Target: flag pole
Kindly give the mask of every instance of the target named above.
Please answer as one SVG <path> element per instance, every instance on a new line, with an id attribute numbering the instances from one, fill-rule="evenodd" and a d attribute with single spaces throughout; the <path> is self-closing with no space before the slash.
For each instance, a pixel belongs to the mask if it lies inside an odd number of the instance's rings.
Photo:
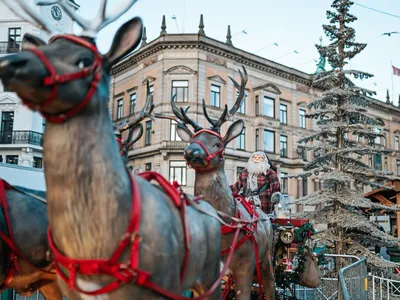
<path id="1" fill-rule="evenodd" d="M 392 87 L 392 100 L 394 104 L 395 99 L 394 98 L 394 90 L 393 75 L 394 71 L 393 70 L 393 66 L 392 61 L 390 61 L 392 69 L 391 75 Z"/>

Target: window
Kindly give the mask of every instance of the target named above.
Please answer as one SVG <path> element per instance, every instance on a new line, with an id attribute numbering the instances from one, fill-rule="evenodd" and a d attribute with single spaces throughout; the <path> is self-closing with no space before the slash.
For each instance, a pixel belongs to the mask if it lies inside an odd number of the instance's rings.
<path id="1" fill-rule="evenodd" d="M 376 170 L 380 170 L 381 172 L 382 168 L 382 155 L 377 153 L 378 154 L 374 154 L 374 167 Z"/>
<path id="2" fill-rule="evenodd" d="M 387 147 L 387 134 L 388 133 L 384 132 L 383 141 L 383 146 Z"/>
<path id="3" fill-rule="evenodd" d="M 42 120 L 42 133 L 46 132 L 45 131 L 46 125 L 46 120 L 44 117 Z"/>
<path id="4" fill-rule="evenodd" d="M 210 105 L 216 107 L 220 107 L 220 87 L 212 84 L 211 86 L 210 97 Z"/>
<path id="5" fill-rule="evenodd" d="M 280 177 L 281 193 L 284 194 L 288 194 L 288 177 L 287 179 L 288 174 L 283 172 L 280 173 Z"/>
<path id="6" fill-rule="evenodd" d="M 150 163 L 145 163 L 145 171 L 151 171 L 152 169 L 152 164 Z"/>
<path id="7" fill-rule="evenodd" d="M 314 182 L 314 190 L 317 191 L 322 190 L 323 188 L 323 181 L 321 180 L 315 179 Z"/>
<path id="8" fill-rule="evenodd" d="M 172 81 L 172 95 L 173 97 L 176 93 L 176 102 L 188 102 L 188 87 L 189 85 L 187 80 L 176 80 Z"/>
<path id="9" fill-rule="evenodd" d="M 236 143 L 237 149 L 244 150 L 245 150 L 245 127 L 244 127 L 241 133 L 237 138 Z"/>
<path id="10" fill-rule="evenodd" d="M 288 156 L 287 145 L 287 136 L 281 135 L 280 135 L 280 156 L 282 157 L 286 157 Z"/>
<path id="11" fill-rule="evenodd" d="M 259 139 L 259 129 L 256 129 L 255 136 L 256 134 L 255 143 L 255 150 L 258 151 L 259 149 L 259 142 L 260 144 Z"/>
<path id="12" fill-rule="evenodd" d="M 400 160 L 396 160 L 396 170 L 398 177 L 400 174 Z"/>
<path id="13" fill-rule="evenodd" d="M 43 159 L 40 157 L 35 157 L 34 155 L 33 160 L 33 168 L 42 168 L 43 166 Z"/>
<path id="14" fill-rule="evenodd" d="M 264 151 L 274 153 L 275 151 L 275 133 L 274 131 L 264 130 L 263 147 L 263 149 Z"/>
<path id="15" fill-rule="evenodd" d="M 8 47 L 7 51 L 8 53 L 12 53 L 19 52 L 21 43 L 21 28 L 9 28 L 8 31 Z"/>
<path id="16" fill-rule="evenodd" d="M 374 142 L 376 144 L 381 144 L 381 136 L 376 136 Z M 381 130 L 378 128 L 374 128 L 374 133 L 376 134 L 380 134 Z"/>
<path id="17" fill-rule="evenodd" d="M 8 144 L 12 142 L 13 134 L 13 132 L 14 112 L 2 112 L 1 126 L 0 143 L 4 143 Z"/>
<path id="18" fill-rule="evenodd" d="M 299 155 L 302 160 L 306 161 L 308 160 L 307 157 L 307 150 L 303 148 L 300 148 L 299 153 L 300 151 Z M 301 145 L 304 145 L 304 143 L 301 143 Z"/>
<path id="19" fill-rule="evenodd" d="M 186 162 L 184 161 L 170 161 L 170 171 L 169 176 L 170 182 L 176 181 L 181 185 L 186 185 Z"/>
<path id="20" fill-rule="evenodd" d="M 236 175 L 238 179 L 240 173 L 246 168 L 244 167 L 237 167 L 236 171 Z"/>
<path id="21" fill-rule="evenodd" d="M 308 192 L 308 182 L 307 178 L 302 178 L 302 189 L 303 195 L 301 196 L 306 196 Z"/>
<path id="22" fill-rule="evenodd" d="M 247 98 L 247 94 L 245 91 L 245 97 L 243 101 L 241 106 L 239 108 L 237 112 L 243 114 L 247 113 L 246 112 L 246 108 L 245 110 L 246 106 Z M 238 98 L 239 94 L 239 91 L 237 91 L 236 95 Z"/>
<path id="23" fill-rule="evenodd" d="M 171 120 L 170 127 L 170 140 L 173 141 L 181 141 L 181 139 L 177 133 L 177 129 L 176 131 L 177 126 L 177 122 L 173 120 Z"/>
<path id="24" fill-rule="evenodd" d="M 274 118 L 274 99 L 264 96 L 263 101 L 263 116 L 271 117 Z"/>
<path id="25" fill-rule="evenodd" d="M 306 128 L 306 111 L 304 109 L 300 109 L 299 112 L 299 127 L 302 128 Z"/>
<path id="26" fill-rule="evenodd" d="M 151 141 L 152 125 L 152 121 L 147 121 L 146 123 L 145 140 L 145 146 L 150 145 L 151 145 Z"/>
<path id="27" fill-rule="evenodd" d="M 136 110 L 136 93 L 134 93 L 130 95 L 130 107 L 129 112 L 130 114 L 134 114 Z"/>
<path id="28" fill-rule="evenodd" d="M 259 103 L 259 98 L 258 94 L 255 98 L 255 115 L 258 116 L 260 115 L 260 111 L 258 110 L 260 110 Z"/>
<path id="29" fill-rule="evenodd" d="M 357 140 L 358 142 L 362 142 L 362 136 L 358 134 L 357 135 Z"/>
<path id="30" fill-rule="evenodd" d="M 6 155 L 6 163 L 10 164 L 14 164 L 18 165 L 18 155 Z"/>
<path id="31" fill-rule="evenodd" d="M 399 136 L 395 136 L 395 150 L 398 151 L 399 151 Z"/>
<path id="32" fill-rule="evenodd" d="M 287 105 L 281 104 L 280 105 L 280 123 L 283 124 L 287 124 Z"/>
<path id="33" fill-rule="evenodd" d="M 384 171 L 388 171 L 388 159 L 386 156 L 384 159 Z"/>
<path id="34" fill-rule="evenodd" d="M 123 99 L 119 99 L 121 100 L 117 100 L 117 119 L 119 119 L 123 117 Z"/>

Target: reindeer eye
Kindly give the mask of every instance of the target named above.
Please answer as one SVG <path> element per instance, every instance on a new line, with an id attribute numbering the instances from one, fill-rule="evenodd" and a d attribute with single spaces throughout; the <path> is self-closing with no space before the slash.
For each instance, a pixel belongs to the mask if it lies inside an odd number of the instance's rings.
<path id="1" fill-rule="evenodd" d="M 221 144 L 220 143 L 216 143 L 215 146 L 215 147 L 220 148 Z"/>
<path id="2" fill-rule="evenodd" d="M 92 64 L 92 62 L 90 58 L 84 58 L 80 60 L 79 60 L 77 64 L 80 69 L 82 69 L 88 67 Z"/>

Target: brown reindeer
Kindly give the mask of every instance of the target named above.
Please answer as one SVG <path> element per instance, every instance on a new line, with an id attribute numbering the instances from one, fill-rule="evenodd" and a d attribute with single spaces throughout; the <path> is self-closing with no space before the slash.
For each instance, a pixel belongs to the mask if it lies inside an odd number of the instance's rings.
<path id="1" fill-rule="evenodd" d="M 41 112 L 48 120 L 43 147 L 44 153 L 49 223 L 49 242 L 54 253 L 61 291 L 70 299 L 166 299 L 165 290 L 179 295 L 199 282 L 208 290 L 219 277 L 220 267 L 220 226 L 216 220 L 189 206 L 183 214 L 172 200 L 184 200 L 185 196 L 170 188 L 162 191 L 141 177 L 130 177 L 120 156 L 107 106 L 109 94 L 109 70 L 116 62 L 136 48 L 140 42 L 143 28 L 141 19 L 136 17 L 125 23 L 117 32 L 109 52 L 104 55 L 99 54 L 95 42 L 95 34 L 107 24 L 116 19 L 136 1 L 127 1 L 120 5 L 114 13 L 106 15 L 106 1 L 102 0 L 98 19 L 87 21 L 74 13 L 64 1 L 58 2 L 73 19 L 85 29 L 81 36 L 65 35 L 53 37 L 48 44 L 31 35 L 25 35 L 23 42 L 23 52 L 0 58 L 0 78 L 8 89 L 16 92 L 26 105 Z M 24 16 L 29 15 L 28 21 L 38 21 L 45 30 L 52 31 L 32 7 L 24 5 L 23 0 L 7 0 L 7 4 L 18 14 L 23 8 Z M 199 206 L 213 214 L 214 210 L 207 202 L 202 201 Z M 217 287 L 208 299 L 219 299 L 220 291 Z M 187 220 L 190 238 L 186 237 L 182 217 Z M 187 267 L 183 277 L 182 268 L 187 260 Z M 42 5 L 57 1 L 42 1 Z M 19 10 L 15 9 L 16 3 L 20 5 Z"/>
<path id="2" fill-rule="evenodd" d="M 228 143 L 241 134 L 244 127 L 244 120 L 238 120 L 231 125 L 223 138 L 220 134 L 221 127 L 227 120 L 228 116 L 233 116 L 239 108 L 245 96 L 245 86 L 247 82 L 247 74 L 244 68 L 244 76 L 239 69 L 241 80 L 241 85 L 231 78 L 239 93 L 236 101 L 229 113 L 227 106 L 218 120 L 210 119 L 203 99 L 203 107 L 204 115 L 211 125 L 211 129 L 202 129 L 197 123 L 187 116 L 187 111 L 182 108 L 178 109 L 173 98 L 171 102 L 173 111 L 178 121 L 177 132 L 183 141 L 191 144 L 184 149 L 184 156 L 189 165 L 196 170 L 195 187 L 195 195 L 202 195 L 215 209 L 233 217 L 239 210 L 241 219 L 249 221 L 253 218 L 244 207 L 242 203 L 235 201 L 224 171 L 224 152 Z M 260 219 L 257 225 L 257 229 L 254 234 L 258 247 L 260 261 L 262 285 L 267 299 L 275 299 L 274 278 L 272 263 L 272 251 L 273 235 L 271 223 L 269 219 L 259 207 L 256 211 Z M 229 266 L 236 284 L 236 300 L 246 300 L 250 299 L 252 283 L 256 265 L 255 249 L 252 241 L 248 240 L 236 250 Z M 227 249 L 231 246 L 233 235 L 229 233 L 222 236 L 222 249 Z M 194 135 L 185 124 L 191 125 L 194 129 Z"/>

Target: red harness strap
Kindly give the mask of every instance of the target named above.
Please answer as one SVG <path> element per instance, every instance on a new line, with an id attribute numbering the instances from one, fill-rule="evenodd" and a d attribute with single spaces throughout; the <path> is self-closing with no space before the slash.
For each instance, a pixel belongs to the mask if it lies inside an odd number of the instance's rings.
<path id="1" fill-rule="evenodd" d="M 162 176 L 158 173 L 149 171 L 138 174 L 140 176 L 148 181 L 154 180 L 157 181 L 175 205 L 181 212 L 182 224 L 184 231 L 185 250 L 184 261 L 181 270 L 181 282 L 183 282 L 185 273 L 187 266 L 189 257 L 190 247 L 190 233 L 188 224 L 186 216 L 186 206 L 188 203 L 186 196 L 182 189 L 176 181 L 173 182 L 173 186 Z"/>
<path id="2" fill-rule="evenodd" d="M 16 272 L 19 271 L 18 256 L 22 257 L 20 251 L 15 247 L 13 234 L 11 221 L 9 212 L 9 208 L 7 199 L 6 194 L 6 190 L 10 190 L 11 186 L 5 181 L 0 179 L 0 205 L 3 209 L 6 224 L 8 233 L 8 236 L 2 232 L 0 232 L 0 238 L 9 246 L 10 250 L 8 257 L 8 261 L 7 272 L 6 277 L 4 282 L 0 288 L 2 289 L 6 288 L 11 281 Z"/>
<path id="3" fill-rule="evenodd" d="M 56 270 L 60 277 L 69 284 L 69 288 L 76 290 L 81 293 L 89 295 L 97 295 L 111 292 L 118 288 L 124 283 L 130 283 L 134 282 L 141 285 L 148 281 L 150 275 L 149 273 L 139 269 L 139 251 L 141 238 L 139 234 L 139 230 L 141 214 L 141 201 L 139 189 L 136 182 L 128 172 L 131 184 L 132 202 L 130 217 L 130 222 L 123 238 L 116 250 L 110 259 L 77 259 L 69 258 L 62 254 L 57 248 L 55 244 L 49 227 L 48 233 L 49 245 L 54 254 L 54 259 Z M 77 273 L 88 275 L 108 275 L 113 276 L 116 280 L 109 284 L 95 291 L 84 291 L 78 288 L 76 281 L 76 277 Z M 131 245 L 131 252 L 129 265 L 119 262 L 119 259 L 130 243 Z M 61 271 L 59 264 L 69 271 L 69 278 Z"/>
<path id="4" fill-rule="evenodd" d="M 221 255 L 225 255 L 229 252 L 232 247 L 236 250 L 248 240 L 249 240 L 253 243 L 254 247 L 257 278 L 259 286 L 260 299 L 263 299 L 260 265 L 258 246 L 255 236 L 258 222 L 256 220 L 254 223 L 245 225 L 241 230 L 245 232 L 245 235 L 236 245 L 229 248 L 221 251 Z M 258 215 L 254 207 L 247 202 L 241 195 L 237 194 L 233 194 L 237 206 L 242 205 L 252 217 L 253 220 L 258 218 Z M 235 231 L 235 229 L 224 225 L 220 227 L 222 234 L 227 234 Z M 240 219 L 241 215 L 239 209 L 238 209 L 234 217 Z M 231 225 L 237 225 L 234 221 Z"/>

